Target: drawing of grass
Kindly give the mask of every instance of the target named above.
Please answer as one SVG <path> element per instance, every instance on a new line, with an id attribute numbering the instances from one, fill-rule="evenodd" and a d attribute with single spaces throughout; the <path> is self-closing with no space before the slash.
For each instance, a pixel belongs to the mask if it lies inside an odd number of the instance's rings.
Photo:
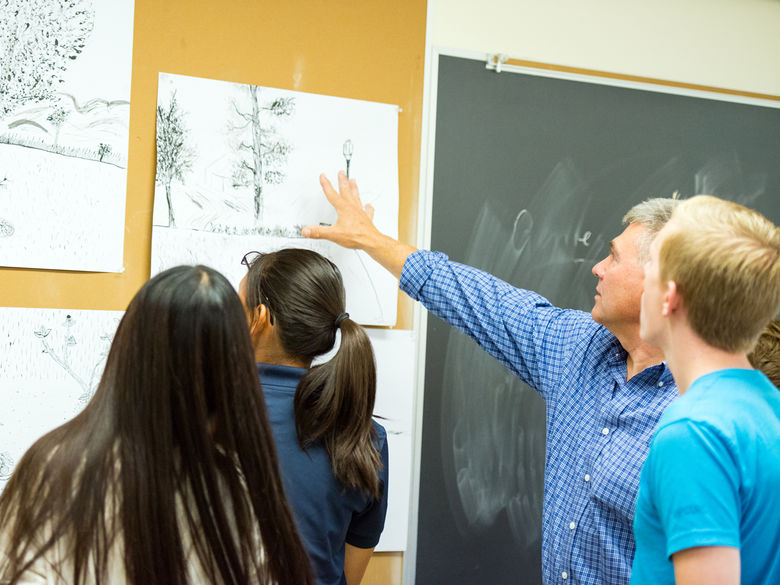
<path id="1" fill-rule="evenodd" d="M 4 245 L 0 250 L 0 260 L 8 262 L 22 257 L 32 265 L 66 255 L 72 258 L 94 257 L 96 245 L 106 252 L 106 242 L 111 242 L 111 231 L 115 225 L 124 225 L 125 172 L 117 166 L 94 161 L 60 156 L 41 149 L 34 150 L 4 143 L 0 137 L 0 159 L 3 163 L 4 173 L 8 175 L 7 185 L 2 187 L 3 209 L 0 231 L 7 242 L 14 242 L 13 247 Z M 79 185 L 79 190 L 69 191 L 71 185 Z"/>
<path id="2" fill-rule="evenodd" d="M 121 168 L 126 168 L 126 161 L 122 154 L 104 150 L 106 145 L 98 141 L 93 148 L 81 146 L 59 145 L 46 139 L 13 132 L 0 133 L 0 144 L 4 144 L 37 149 L 51 153 L 69 157 L 101 162 Z"/>

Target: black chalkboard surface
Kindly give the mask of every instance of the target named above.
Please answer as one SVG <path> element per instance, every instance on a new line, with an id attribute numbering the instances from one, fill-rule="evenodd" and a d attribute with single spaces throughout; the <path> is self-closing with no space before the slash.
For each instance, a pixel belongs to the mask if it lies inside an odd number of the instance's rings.
<path id="1" fill-rule="evenodd" d="M 607 254 L 609 240 L 621 232 L 621 217 L 631 206 L 649 197 L 708 193 L 756 208 L 776 223 L 780 220 L 780 109 L 763 106 L 533 75 L 485 70 L 485 61 L 439 56 L 431 248 L 446 252 L 452 259 L 484 269 L 518 286 L 535 290 L 560 306 L 590 311 L 596 282 L 590 268 Z M 545 446 L 544 404 L 536 394 L 463 335 L 433 316 L 428 318 L 416 578 L 418 585 L 538 585 L 541 581 L 541 509 Z"/>

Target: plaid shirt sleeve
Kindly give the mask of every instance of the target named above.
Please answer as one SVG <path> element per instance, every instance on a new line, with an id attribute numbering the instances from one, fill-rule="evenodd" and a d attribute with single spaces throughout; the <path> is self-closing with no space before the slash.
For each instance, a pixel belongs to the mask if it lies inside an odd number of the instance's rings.
<path id="1" fill-rule="evenodd" d="M 418 251 L 408 257 L 403 268 L 400 286 L 410 297 L 421 302 L 429 311 L 470 336 L 484 349 L 530 386 L 536 389 L 547 399 L 552 391 L 560 386 L 559 382 L 572 351 L 587 329 L 593 327 L 593 322 L 586 313 L 556 308 L 541 296 L 533 292 L 517 288 L 483 271 L 450 261 L 446 255 L 440 252 Z"/>

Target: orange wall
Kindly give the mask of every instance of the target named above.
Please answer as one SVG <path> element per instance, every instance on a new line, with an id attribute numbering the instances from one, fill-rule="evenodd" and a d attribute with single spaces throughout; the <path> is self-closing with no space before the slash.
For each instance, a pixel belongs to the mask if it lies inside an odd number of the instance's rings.
<path id="1" fill-rule="evenodd" d="M 0 306 L 122 310 L 149 275 L 152 208 L 155 170 L 155 133 L 157 76 L 160 71 L 396 104 L 403 109 L 399 117 L 400 237 L 410 242 L 415 236 L 421 129 L 426 0 L 395 0 L 391 2 L 368 2 L 356 0 L 219 0 L 135 0 L 135 12 L 124 260 L 125 273 L 115 274 L 0 268 Z M 405 299 L 400 302 L 398 328 L 412 328 L 411 306 Z M 338 169 L 322 169 L 332 176 Z"/>
<path id="2" fill-rule="evenodd" d="M 0 268 L 0 306 L 122 310 L 149 275 L 151 228 L 155 170 L 155 131 L 157 76 L 160 71 L 396 104 L 403 109 L 399 117 L 400 238 L 411 243 L 416 233 L 425 40 L 426 0 L 396 0 L 384 2 L 353 0 L 211 0 L 135 0 L 135 11 L 124 259 L 125 272 L 118 274 Z M 401 553 L 386 553 L 373 558 L 364 583 L 401 583 Z M 411 304 L 404 298 L 400 300 L 398 328 L 412 328 Z M 337 169 L 322 169 L 332 176 Z"/>

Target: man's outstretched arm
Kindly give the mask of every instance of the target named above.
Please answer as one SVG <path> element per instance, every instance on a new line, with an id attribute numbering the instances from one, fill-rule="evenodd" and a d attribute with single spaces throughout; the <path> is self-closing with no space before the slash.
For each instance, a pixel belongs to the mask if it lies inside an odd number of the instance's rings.
<path id="1" fill-rule="evenodd" d="M 342 170 L 338 175 L 338 193 L 324 174 L 320 174 L 320 183 L 327 198 L 338 214 L 337 221 L 330 226 L 314 225 L 305 226 L 302 231 L 302 235 L 308 238 L 328 240 L 347 248 L 363 250 L 400 280 L 404 264 L 408 256 L 416 251 L 415 247 L 403 243 L 380 232 L 373 223 L 374 208 L 369 204 L 362 206 L 356 181 L 348 179 Z"/>

